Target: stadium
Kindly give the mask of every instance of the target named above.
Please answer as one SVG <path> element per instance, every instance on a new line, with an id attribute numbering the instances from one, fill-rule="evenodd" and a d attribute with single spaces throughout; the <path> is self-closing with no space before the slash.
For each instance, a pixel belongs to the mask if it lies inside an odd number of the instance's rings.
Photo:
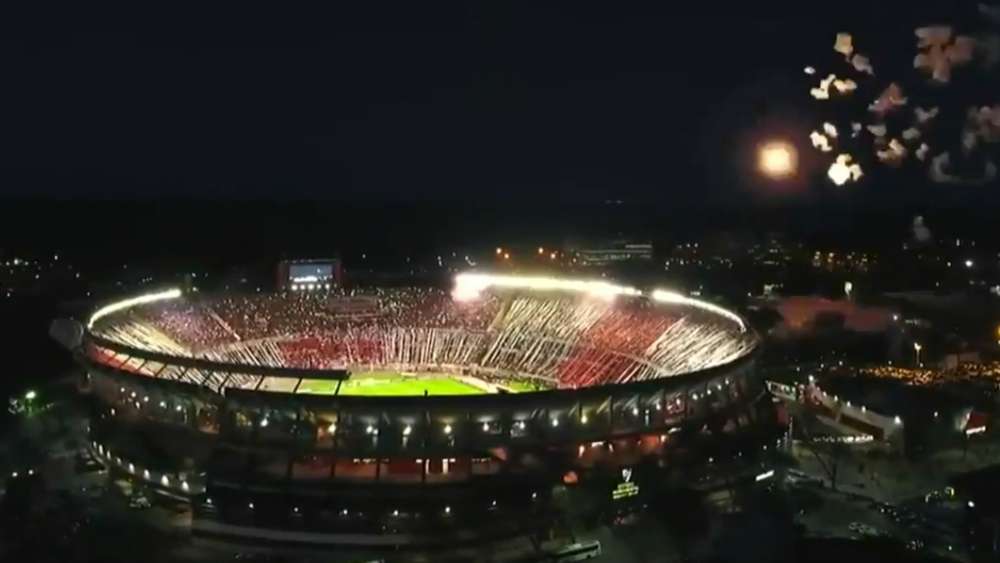
<path id="1" fill-rule="evenodd" d="M 533 530 L 552 519 L 554 485 L 602 483 L 596 475 L 620 474 L 629 486 L 615 489 L 614 499 L 635 495 L 631 468 L 652 459 L 656 466 L 699 467 L 718 444 L 746 443 L 747 452 L 761 447 L 750 440 L 774 413 L 771 401 L 753 368 L 759 339 L 741 317 L 716 305 L 664 290 L 642 291 L 601 281 L 466 273 L 457 275 L 452 288 L 360 288 L 245 295 L 185 293 L 175 289 L 122 299 L 93 311 L 72 348 L 87 374 L 82 385 L 92 399 L 90 430 L 93 452 L 119 476 L 192 504 L 194 533 L 277 542 L 384 546 L 470 541 Z"/>

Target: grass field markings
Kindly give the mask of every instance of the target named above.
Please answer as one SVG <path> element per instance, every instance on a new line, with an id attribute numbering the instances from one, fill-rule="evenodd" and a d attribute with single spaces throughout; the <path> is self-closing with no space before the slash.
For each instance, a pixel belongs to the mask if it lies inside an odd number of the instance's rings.
<path id="1" fill-rule="evenodd" d="M 423 396 L 425 389 L 429 395 L 464 395 L 483 394 L 482 390 L 458 380 L 453 375 L 433 372 L 409 375 L 405 372 L 374 371 L 358 373 L 342 383 L 340 390 L 340 395 L 385 396 Z M 306 379 L 299 387 L 299 393 L 322 394 L 333 394 L 338 386 L 336 381 Z"/>

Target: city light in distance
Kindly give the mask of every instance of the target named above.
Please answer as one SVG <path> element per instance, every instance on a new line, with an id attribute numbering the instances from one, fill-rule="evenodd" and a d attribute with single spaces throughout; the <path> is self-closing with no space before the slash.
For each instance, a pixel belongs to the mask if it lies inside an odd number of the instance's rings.
<path id="1" fill-rule="evenodd" d="M 772 469 L 759 474 L 755 477 L 755 481 L 758 482 L 774 477 L 775 471 Z"/>

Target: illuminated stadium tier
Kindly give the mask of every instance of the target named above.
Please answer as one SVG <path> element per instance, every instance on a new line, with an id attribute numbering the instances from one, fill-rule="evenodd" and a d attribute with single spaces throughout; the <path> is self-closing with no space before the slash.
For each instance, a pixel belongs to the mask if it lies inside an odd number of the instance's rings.
<path id="1" fill-rule="evenodd" d="M 751 433 L 770 404 L 752 368 L 757 339 L 738 316 L 722 308 L 666 291 L 642 292 L 601 282 L 464 274 L 457 277 L 454 290 L 403 289 L 245 296 L 185 296 L 173 291 L 127 299 L 96 311 L 90 320 L 77 356 L 87 367 L 95 408 L 91 429 L 95 451 L 122 472 L 172 494 L 191 497 L 197 509 L 196 532 L 225 534 L 242 528 L 295 529 L 298 514 L 308 515 L 302 529 L 314 535 L 371 532 L 396 537 L 395 543 L 418 542 L 420 529 L 486 523 L 490 534 L 512 533 L 545 517 L 552 483 L 604 466 L 617 467 L 668 454 L 694 455 L 686 440 L 708 443 L 717 435 L 731 438 Z M 496 511 L 514 510 L 517 515 L 496 526 Z"/>

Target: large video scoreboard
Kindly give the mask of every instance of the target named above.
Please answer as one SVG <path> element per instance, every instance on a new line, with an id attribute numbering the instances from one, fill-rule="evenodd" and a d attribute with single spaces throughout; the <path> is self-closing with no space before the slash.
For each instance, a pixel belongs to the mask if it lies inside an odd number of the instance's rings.
<path id="1" fill-rule="evenodd" d="M 280 291 L 325 291 L 339 286 L 342 282 L 342 267 L 339 259 L 312 259 L 308 260 L 301 260 L 283 261 L 279 263 L 277 271 L 277 285 Z"/>

